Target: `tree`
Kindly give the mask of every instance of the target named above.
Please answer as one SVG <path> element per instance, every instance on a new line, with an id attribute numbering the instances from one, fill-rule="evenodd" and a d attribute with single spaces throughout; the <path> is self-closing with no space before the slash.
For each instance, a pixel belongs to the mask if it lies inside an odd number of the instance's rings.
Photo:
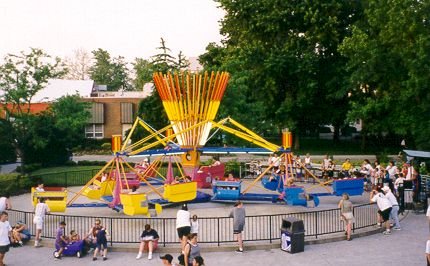
<path id="1" fill-rule="evenodd" d="M 127 65 L 123 57 L 119 56 L 115 58 L 111 59 L 110 53 L 105 50 L 98 48 L 100 49 L 92 51 L 94 58 L 94 65 L 91 66 L 89 70 L 90 76 L 96 83 L 103 85 L 107 85 L 107 89 L 110 91 L 116 91 L 120 89 L 126 90 L 130 89 L 129 78 L 128 76 L 129 72 Z"/>
<path id="2" fill-rule="evenodd" d="M 0 88 L 3 92 L 2 99 L 4 103 L 3 108 L 6 113 L 6 122 L 10 124 L 7 126 L 11 129 L 9 133 L 14 141 L 13 144 L 23 163 L 27 164 L 27 158 L 30 154 L 26 152 L 28 143 L 32 137 L 34 130 L 33 124 L 35 116 L 29 112 L 34 95 L 47 85 L 48 79 L 61 77 L 65 72 L 64 66 L 59 58 L 52 58 L 40 49 L 31 48 L 29 53 L 22 52 L 18 55 L 9 54 L 4 59 L 4 64 L 0 66 Z M 44 142 L 44 138 L 43 137 L 36 139 L 32 141 L 39 144 Z"/>
<path id="3" fill-rule="evenodd" d="M 166 42 L 161 37 L 161 46 L 156 49 L 160 52 L 151 57 L 151 62 L 143 59 L 137 58 L 135 62 L 134 67 L 136 74 L 136 78 L 134 83 L 137 89 L 142 88 L 145 83 L 152 82 L 152 76 L 154 72 L 159 72 L 166 73 L 170 71 L 180 71 L 185 69 L 189 66 L 189 62 L 185 56 L 180 52 L 177 59 L 171 55 L 171 50 L 166 46 Z M 155 128 L 159 129 L 167 125 L 169 122 L 160 98 L 155 88 L 154 89 L 150 96 L 146 97 L 139 103 L 138 114 L 141 117 Z"/>
<path id="4" fill-rule="evenodd" d="M 66 57 L 65 60 L 64 60 L 68 70 L 67 75 L 66 73 L 65 78 L 75 80 L 88 80 L 90 77 L 89 71 L 91 66 L 91 57 L 89 53 L 85 50 L 81 48 L 76 50 L 73 53 L 73 57 Z"/>
<path id="5" fill-rule="evenodd" d="M 301 132 L 317 128 L 319 124 L 334 123 L 338 124 L 345 119 L 348 99 L 343 73 L 346 60 L 336 49 L 349 32 L 348 28 L 360 12 L 355 3 L 350 1 L 278 1 L 274 0 L 254 1 L 238 0 L 240 1 L 218 0 L 226 15 L 221 23 L 221 32 L 226 38 L 223 43 L 223 50 L 213 44 L 208 47 L 208 53 L 200 57 L 207 69 L 221 64 L 221 68 L 230 72 L 232 76 L 228 91 L 234 91 L 237 102 L 228 101 L 226 94 L 220 114 L 224 108 L 231 116 L 241 115 L 240 110 L 256 110 L 251 114 L 253 118 L 248 125 L 261 134 L 272 134 L 286 127 L 294 131 L 296 142 Z M 337 112 L 342 115 L 335 115 L 328 106 L 336 105 Z"/>
<path id="6" fill-rule="evenodd" d="M 369 0 L 362 3 L 365 10 L 363 20 L 354 25 L 352 36 L 344 40 L 340 50 L 348 59 L 348 68 L 350 79 L 351 96 L 353 104 L 349 115 L 351 119 L 363 119 L 364 131 L 369 134 L 393 133 L 408 138 L 409 145 L 415 142 L 417 148 L 426 149 L 430 148 L 428 137 L 430 133 L 430 107 L 429 103 L 430 95 L 430 67 L 428 63 L 430 59 L 430 30 L 428 18 L 430 11 L 430 5 L 429 1 L 404 0 Z"/>

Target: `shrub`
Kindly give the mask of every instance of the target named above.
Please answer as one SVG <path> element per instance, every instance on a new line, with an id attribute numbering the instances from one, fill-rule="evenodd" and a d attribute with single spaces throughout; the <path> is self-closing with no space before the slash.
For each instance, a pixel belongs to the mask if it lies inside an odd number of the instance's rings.
<path id="1" fill-rule="evenodd" d="M 103 143 L 101 146 L 102 149 L 106 151 L 110 151 L 111 149 L 111 143 Z"/>

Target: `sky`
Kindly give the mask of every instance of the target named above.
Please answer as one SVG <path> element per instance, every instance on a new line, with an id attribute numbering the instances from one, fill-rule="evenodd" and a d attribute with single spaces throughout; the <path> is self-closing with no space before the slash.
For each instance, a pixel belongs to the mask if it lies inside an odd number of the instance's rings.
<path id="1" fill-rule="evenodd" d="M 83 49 L 89 52 L 98 48 L 106 50 L 114 57 L 121 55 L 130 61 L 136 57 L 147 58 L 157 53 L 156 48 L 160 46 L 160 38 L 163 37 L 167 45 L 172 51 L 173 55 L 177 55 L 181 50 L 186 57 L 193 57 L 204 53 L 207 45 L 211 42 L 219 43 L 223 38 L 219 33 L 221 19 L 225 12 L 212 0 L 0 0 L 0 59 L 9 53 L 18 53 L 23 50 L 28 51 L 30 47 L 41 48 L 50 55 L 64 57 L 73 55 L 73 51 L 77 49 Z"/>

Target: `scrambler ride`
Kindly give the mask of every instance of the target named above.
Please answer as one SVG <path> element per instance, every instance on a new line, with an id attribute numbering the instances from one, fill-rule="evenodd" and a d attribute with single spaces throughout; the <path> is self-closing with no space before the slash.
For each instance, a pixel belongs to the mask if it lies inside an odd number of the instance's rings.
<path id="1" fill-rule="evenodd" d="M 283 145 L 279 146 L 269 142 L 230 117 L 214 121 L 230 75 L 225 72 L 199 73 L 153 73 L 154 83 L 168 117 L 171 123 L 158 131 L 140 118 L 136 119 L 126 139 L 122 143 L 120 134 L 112 137 L 112 146 L 113 158 L 66 204 L 73 207 L 76 199 L 81 196 L 100 200 L 112 208 L 123 211 L 126 215 L 151 215 L 150 209 L 154 208 L 156 213 L 162 212 L 161 204 L 211 200 L 216 201 L 234 201 L 238 200 L 253 201 L 282 202 L 292 205 L 308 206 L 308 202 L 312 201 L 315 206 L 319 204 L 318 195 L 308 193 L 304 188 L 295 186 L 290 182 L 293 176 L 291 147 L 292 135 L 287 130 L 283 132 Z M 254 181 L 242 190 L 241 181 L 214 181 L 224 176 L 224 165 L 208 167 L 200 167 L 200 155 L 205 154 L 238 154 L 242 153 L 257 154 L 270 154 L 275 152 L 281 153 L 279 159 L 286 168 L 286 173 L 275 182 L 267 180 L 267 176 L 273 165 L 264 170 Z M 251 143 L 259 148 L 213 148 L 204 146 L 219 130 L 232 134 Z M 153 162 L 140 168 L 131 166 L 125 159 L 128 155 L 144 157 L 157 156 Z M 149 135 L 132 144 L 131 139 L 137 127 L 142 127 Z M 263 187 L 271 191 L 271 194 L 260 194 L 248 192 L 262 180 Z M 198 191 L 198 188 L 209 188 L 213 188 L 214 193 L 212 197 Z M 323 186 L 330 192 L 325 183 L 312 175 L 317 182 L 317 186 Z M 167 163 L 167 173 L 163 174 L 160 168 Z M 146 191 L 139 193 L 135 190 L 142 186 L 146 187 Z M 156 194 L 158 198 L 149 200 L 147 195 Z M 104 180 L 101 179 L 104 172 L 108 173 Z M 335 189 L 335 194 L 339 194 L 342 189 Z M 174 174 L 180 177 L 180 181 L 174 179 Z M 343 181 L 355 188 L 350 181 Z"/>

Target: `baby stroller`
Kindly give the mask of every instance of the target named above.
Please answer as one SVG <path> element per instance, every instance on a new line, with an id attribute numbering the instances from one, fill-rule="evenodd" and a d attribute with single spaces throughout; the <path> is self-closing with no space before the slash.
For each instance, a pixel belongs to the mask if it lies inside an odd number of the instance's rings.
<path id="1" fill-rule="evenodd" d="M 74 242 L 66 245 L 62 254 L 62 255 L 67 256 L 76 256 L 79 258 L 85 255 L 86 253 L 85 244 L 84 240 L 81 240 Z M 56 259 L 57 257 L 58 259 L 59 255 L 58 251 L 60 250 L 60 246 L 56 243 L 55 242 L 55 247 L 56 249 L 53 254 Z"/>

